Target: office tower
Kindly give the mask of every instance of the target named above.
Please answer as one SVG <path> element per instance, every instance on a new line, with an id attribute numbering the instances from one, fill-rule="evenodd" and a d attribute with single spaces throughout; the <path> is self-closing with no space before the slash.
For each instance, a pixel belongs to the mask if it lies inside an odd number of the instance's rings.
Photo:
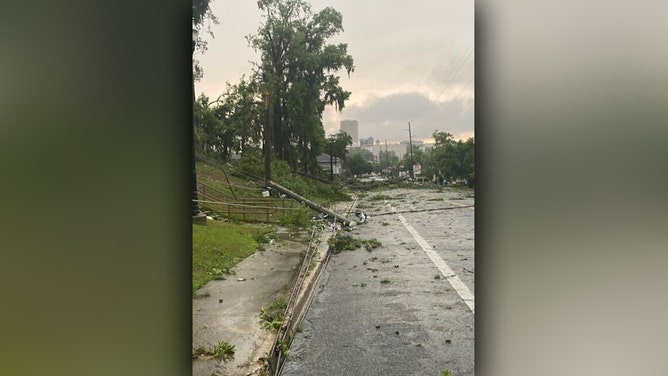
<path id="1" fill-rule="evenodd" d="M 344 120 L 340 122 L 340 130 L 348 134 L 352 139 L 352 146 L 359 146 L 358 127 L 358 120 Z"/>

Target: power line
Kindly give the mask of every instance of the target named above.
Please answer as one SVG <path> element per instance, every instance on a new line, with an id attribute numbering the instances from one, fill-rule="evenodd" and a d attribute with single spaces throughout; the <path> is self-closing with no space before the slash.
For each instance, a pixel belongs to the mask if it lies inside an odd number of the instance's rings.
<path id="1" fill-rule="evenodd" d="M 373 217 L 388 215 L 392 215 L 406 213 L 427 212 L 443 210 L 448 210 L 468 208 L 474 208 L 474 205 L 466 205 L 462 206 L 457 206 L 445 207 L 425 209 L 421 209 L 411 210 L 387 212 L 373 213 L 366 213 L 370 218 Z"/>
<path id="2" fill-rule="evenodd" d="M 443 116 L 439 116 L 434 120 L 430 122 L 431 126 L 436 125 L 440 122 L 448 121 L 449 120 L 460 114 L 472 104 L 470 103 L 466 105 L 466 106 L 456 113 L 445 119 L 442 119 Z M 465 86 L 461 89 L 457 95 L 451 102 L 456 102 L 464 91 L 470 84 L 474 79 L 473 75 L 467 82 Z"/>
<path id="3" fill-rule="evenodd" d="M 454 79 L 459 73 L 473 52 L 474 51 L 473 46 L 473 41 L 469 46 L 465 52 L 468 51 L 468 54 L 462 59 L 457 67 L 453 72 L 448 78 L 443 85 L 443 89 L 438 94 L 436 99 L 437 99 L 441 96 L 440 95 Z"/>
<path id="4" fill-rule="evenodd" d="M 465 64 L 474 52 L 474 40 L 468 47 L 464 52 L 462 56 L 464 56 L 456 67 L 445 81 L 442 88 L 435 97 L 432 102 L 437 102 L 440 97 L 445 90 L 454 80 L 460 72 Z M 436 110 L 432 108 L 421 117 L 424 119 L 423 123 L 434 123 L 435 121 L 433 120 L 437 115 L 434 114 Z"/>

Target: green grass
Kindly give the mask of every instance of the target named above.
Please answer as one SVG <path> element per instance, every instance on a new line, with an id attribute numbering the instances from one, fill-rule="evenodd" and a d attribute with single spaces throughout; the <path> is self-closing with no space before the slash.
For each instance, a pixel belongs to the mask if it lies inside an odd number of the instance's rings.
<path id="1" fill-rule="evenodd" d="M 227 174 L 215 167 L 199 160 L 196 164 L 198 179 L 213 189 L 209 194 L 219 198 L 213 201 L 220 201 L 224 203 L 207 204 L 208 209 L 223 217 L 227 217 L 229 207 L 226 203 L 238 203 L 239 200 L 252 199 L 256 206 L 260 202 L 267 202 L 272 203 L 281 209 L 269 217 L 269 222 L 286 227 L 311 227 L 311 218 L 316 212 L 293 200 L 283 200 L 279 198 L 277 192 L 273 192 L 270 198 L 262 198 L 262 184 L 264 164 L 258 156 L 251 156 L 235 162 L 236 168 L 248 172 L 261 181 L 251 181 L 251 178 L 229 169 Z M 351 197 L 342 190 L 339 184 L 330 184 L 310 179 L 291 172 L 286 162 L 278 160 L 272 162 L 272 180 L 306 198 L 321 205 L 326 206 L 336 201 L 350 201 Z M 259 209 L 253 210 L 249 209 L 245 215 L 231 213 L 232 221 L 267 222 L 266 211 Z M 238 198 L 233 200 L 231 189 Z M 241 209 L 232 207 L 232 211 Z M 288 210 L 281 210 L 285 206 Z"/>
<path id="2" fill-rule="evenodd" d="M 301 207 L 297 206 L 292 209 L 287 211 L 284 215 L 279 217 L 278 221 L 281 226 L 288 228 L 292 228 L 296 227 L 307 228 L 311 226 L 311 217 L 317 214 L 316 212 L 306 207 Z"/>
<path id="3" fill-rule="evenodd" d="M 233 356 L 235 352 L 235 346 L 228 343 L 224 341 L 220 341 L 217 346 L 215 346 L 213 350 L 213 354 L 216 359 L 221 359 L 230 357 L 234 357 Z"/>
<path id="4" fill-rule="evenodd" d="M 279 340 L 277 343 L 277 348 L 281 353 L 284 357 L 288 356 L 290 352 L 289 344 L 289 340 Z"/>
<path id="5" fill-rule="evenodd" d="M 239 178 L 228 173 L 227 176 L 219 169 L 204 162 L 196 161 L 197 177 L 202 180 L 202 182 L 227 195 L 232 195 L 231 189 L 233 190 L 235 195 L 240 198 L 257 198 L 259 189 L 246 181 Z"/>
<path id="6" fill-rule="evenodd" d="M 256 243 L 260 245 L 270 243 L 271 240 L 277 241 L 279 238 L 276 227 L 268 225 L 257 228 L 253 234 L 253 238 Z"/>
<path id="7" fill-rule="evenodd" d="M 260 311 L 259 317 L 261 321 L 261 327 L 268 330 L 273 331 L 278 331 L 281 327 L 284 321 L 284 317 L 285 309 L 287 306 L 284 300 L 278 299 L 270 304 L 268 308 L 262 307 Z"/>
<path id="8" fill-rule="evenodd" d="M 192 281 L 193 297 L 197 290 L 212 280 L 222 278 L 226 274 L 238 263 L 253 253 L 258 245 L 253 238 L 258 228 L 252 226 L 208 220 L 206 225 L 193 225 L 192 254 Z"/>
<path id="9" fill-rule="evenodd" d="M 300 195 L 320 204 L 333 201 L 348 201 L 352 199 L 347 193 L 343 192 L 337 184 L 324 183 L 319 181 L 307 178 L 292 172 L 287 162 L 273 158 L 271 166 L 272 180 L 286 188 L 292 190 Z M 259 178 L 262 178 L 264 174 L 264 163 L 261 155 L 250 152 L 239 160 L 233 162 L 235 167 Z"/>
<path id="10" fill-rule="evenodd" d="M 208 355 L 212 356 L 217 359 L 229 360 L 234 357 L 235 350 L 235 346 L 222 340 L 216 345 L 209 349 L 201 346 L 193 350 L 193 359 L 201 355 Z"/>

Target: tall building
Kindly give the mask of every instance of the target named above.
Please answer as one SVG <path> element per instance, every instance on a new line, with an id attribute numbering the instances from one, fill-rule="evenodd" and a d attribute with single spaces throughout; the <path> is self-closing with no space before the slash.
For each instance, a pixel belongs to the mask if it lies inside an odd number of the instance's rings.
<path id="1" fill-rule="evenodd" d="M 352 139 L 352 146 L 359 146 L 358 127 L 358 120 L 344 120 L 340 122 L 340 131 L 342 131 L 349 135 Z"/>
<path id="2" fill-rule="evenodd" d="M 360 146 L 373 146 L 375 141 L 373 137 L 369 137 L 365 139 L 364 138 L 360 139 Z"/>

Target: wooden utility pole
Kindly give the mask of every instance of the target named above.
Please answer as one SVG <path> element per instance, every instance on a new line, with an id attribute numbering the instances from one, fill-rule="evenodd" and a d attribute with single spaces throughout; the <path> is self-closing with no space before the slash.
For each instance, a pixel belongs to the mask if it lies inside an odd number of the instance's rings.
<path id="1" fill-rule="evenodd" d="M 387 175 L 389 176 L 391 175 L 391 171 L 389 163 L 389 159 L 388 150 L 387 141 L 385 138 L 385 155 L 386 163 Z"/>
<path id="2" fill-rule="evenodd" d="M 408 123 L 409 129 L 408 127 L 409 134 L 409 138 L 410 158 L 410 175 L 411 179 L 414 179 L 414 173 L 413 164 L 414 166 L 413 157 L 413 150 L 412 139 L 410 123 L 409 121 Z"/>
<path id="3" fill-rule="evenodd" d="M 345 226 L 351 225 L 352 221 L 348 219 L 344 216 L 330 210 L 284 187 L 273 181 L 268 181 L 266 185 L 273 188 L 289 197 L 302 203 L 314 210 L 327 215 L 331 217 Z"/>
<path id="4" fill-rule="evenodd" d="M 273 132 L 271 124 L 271 95 L 269 91 L 265 91 L 265 114 L 264 137 L 264 150 L 265 186 L 267 186 L 271 180 L 271 160 L 272 138 L 272 134 Z"/>
<path id="5" fill-rule="evenodd" d="M 330 181 L 333 181 L 333 143 L 330 139 L 330 177 Z"/>
<path id="6" fill-rule="evenodd" d="M 193 112 L 191 139 L 192 153 L 191 170 L 191 213 L 193 217 L 199 216 L 199 210 L 198 189 L 196 171 L 196 144 L 195 125 L 197 121 L 196 113 L 195 111 L 196 107 L 195 84 L 194 76 L 192 79 L 192 106 Z M 193 27 L 192 44 L 192 54 L 194 55 L 197 39 L 197 30 Z"/>

